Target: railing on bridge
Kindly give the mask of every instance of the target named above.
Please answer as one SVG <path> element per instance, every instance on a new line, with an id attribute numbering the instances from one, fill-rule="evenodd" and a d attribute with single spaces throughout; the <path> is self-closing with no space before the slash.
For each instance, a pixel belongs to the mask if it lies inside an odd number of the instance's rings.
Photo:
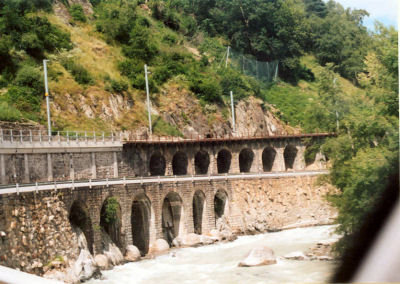
<path id="1" fill-rule="evenodd" d="M 52 135 L 48 135 L 47 131 L 41 130 L 22 130 L 4 129 L 0 129 L 0 143 L 5 142 L 17 143 L 30 142 L 30 143 L 37 142 L 68 142 L 72 141 L 81 142 L 86 142 L 90 141 L 95 142 L 107 142 L 122 141 L 122 133 L 107 132 L 85 131 L 60 131 L 52 132 Z"/>
<path id="2" fill-rule="evenodd" d="M 119 132 L 107 132 L 85 131 L 60 131 L 52 132 L 51 136 L 44 130 L 24 130 L 0 129 L 0 143 L 5 142 L 18 143 L 31 142 L 68 142 L 72 141 L 79 142 L 120 142 L 143 143 L 161 143 L 210 142 L 215 141 L 238 140 L 276 139 L 283 138 L 296 138 L 319 137 L 326 137 L 336 135 L 333 133 L 300 133 L 290 134 L 278 131 L 272 135 L 268 133 L 260 133 L 242 132 L 228 133 L 218 136 L 211 134 L 202 135 L 198 134 L 189 136 L 185 138 L 174 136 L 164 136 L 150 135 L 145 132 L 135 132 L 131 131 Z"/>
<path id="3" fill-rule="evenodd" d="M 300 176 L 309 176 L 322 175 L 330 172 L 327 170 L 315 170 L 311 171 L 302 171 L 280 172 L 241 173 L 205 175 L 158 176 L 132 177 L 128 178 L 124 176 L 123 178 L 90 179 L 86 180 L 74 180 L 46 182 L 40 182 L 23 184 L 7 185 L 0 185 L 0 195 L 3 194 L 27 192 L 37 192 L 43 190 L 53 190 L 69 188 L 73 189 L 77 188 L 86 187 L 91 188 L 97 186 L 106 186 L 135 184 L 161 183 L 170 182 L 176 183 L 181 182 L 209 181 L 216 180 L 244 179 L 265 178 L 293 177 Z"/>

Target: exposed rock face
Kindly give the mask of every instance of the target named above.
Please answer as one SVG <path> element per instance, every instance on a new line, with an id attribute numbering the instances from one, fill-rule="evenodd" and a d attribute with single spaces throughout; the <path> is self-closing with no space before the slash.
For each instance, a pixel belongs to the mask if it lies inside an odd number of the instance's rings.
<path id="1" fill-rule="evenodd" d="M 238 266 L 241 267 L 247 267 L 256 266 L 267 265 L 276 264 L 276 258 L 274 253 L 272 249 L 268 247 L 264 246 L 261 247 L 253 248 L 249 253 L 247 257 L 241 262 L 240 262 Z"/>
<path id="2" fill-rule="evenodd" d="M 131 245 L 129 245 L 126 247 L 125 260 L 128 261 L 132 262 L 140 260 L 141 256 L 139 249 L 135 246 Z"/>
<path id="3" fill-rule="evenodd" d="M 284 125 L 269 111 L 263 109 L 263 102 L 259 99 L 253 98 L 255 97 L 251 97 L 246 100 L 240 101 L 237 105 L 235 109 L 236 123 L 236 130 L 239 136 L 248 135 L 252 136 L 257 135 L 271 135 L 288 134 L 288 131 L 293 132 L 294 130 L 286 125 Z"/>
<path id="4" fill-rule="evenodd" d="M 70 6 L 75 4 L 80 5 L 81 5 L 86 16 L 91 16 L 93 13 L 93 7 L 89 0 L 68 0 L 68 3 Z"/>
<path id="5" fill-rule="evenodd" d="M 67 8 L 61 1 L 57 0 L 55 0 L 53 3 L 53 10 L 55 15 L 62 20 L 65 24 L 69 24 L 71 20 L 71 17 Z"/>
<path id="6" fill-rule="evenodd" d="M 108 258 L 110 262 L 113 266 L 118 265 L 124 262 L 124 258 L 123 255 L 120 250 L 117 246 L 111 239 L 107 233 L 102 229 L 102 236 L 103 254 Z"/>

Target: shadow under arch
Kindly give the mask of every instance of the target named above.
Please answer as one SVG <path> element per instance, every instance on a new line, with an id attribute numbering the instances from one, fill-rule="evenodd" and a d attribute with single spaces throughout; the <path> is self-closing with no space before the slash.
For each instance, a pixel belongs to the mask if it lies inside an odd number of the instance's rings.
<path id="1" fill-rule="evenodd" d="M 298 151 L 296 147 L 292 145 L 288 145 L 285 147 L 284 154 L 285 169 L 293 169 L 297 154 Z"/>
<path id="2" fill-rule="evenodd" d="M 262 157 L 263 171 L 266 172 L 272 171 L 276 155 L 276 150 L 270 146 L 268 146 L 263 150 L 262 155 Z"/>
<path id="3" fill-rule="evenodd" d="M 149 167 L 150 175 L 153 176 L 164 176 L 165 174 L 166 164 L 164 156 L 158 151 L 157 151 L 153 153 L 150 158 Z"/>
<path id="4" fill-rule="evenodd" d="M 218 173 L 228 173 L 230 168 L 231 164 L 232 155 L 230 151 L 226 149 L 223 149 L 219 151 L 217 157 L 217 167 Z"/>
<path id="5" fill-rule="evenodd" d="M 87 243 L 88 249 L 92 255 L 93 253 L 93 248 L 94 240 L 92 222 L 87 208 L 82 202 L 78 201 L 74 201 L 72 205 L 71 206 L 69 213 L 69 220 L 73 228 L 73 229 L 78 228 L 82 231 L 85 237 Z"/>
<path id="6" fill-rule="evenodd" d="M 202 190 L 198 190 L 194 193 L 193 198 L 192 205 L 193 213 L 193 217 L 194 233 L 199 235 L 202 234 L 203 228 L 203 222 L 204 222 L 206 218 L 205 213 L 205 200 L 206 200 L 204 192 Z"/>
<path id="7" fill-rule="evenodd" d="M 163 201 L 162 208 L 162 230 L 164 239 L 171 245 L 174 238 L 175 238 L 179 235 L 181 219 L 183 214 L 183 207 L 182 200 L 178 193 L 174 192 L 169 192 L 165 197 Z"/>
<path id="8" fill-rule="evenodd" d="M 228 195 L 226 191 L 222 189 L 219 189 L 216 193 L 214 197 L 214 208 L 215 220 L 216 220 L 229 213 L 229 202 Z"/>
<path id="9" fill-rule="evenodd" d="M 196 154 L 195 157 L 194 162 L 195 160 L 195 170 L 196 174 L 207 174 L 210 162 L 210 158 L 208 152 L 207 152 L 203 150 L 199 150 Z"/>
<path id="10" fill-rule="evenodd" d="M 149 198 L 143 193 L 137 195 L 133 201 L 132 206 L 131 221 L 132 233 L 132 237 L 133 245 L 138 248 L 142 256 L 146 255 L 148 253 L 150 240 L 150 234 L 151 212 L 151 203 Z"/>
<path id="11" fill-rule="evenodd" d="M 254 159 L 254 153 L 250 148 L 246 148 L 242 150 L 241 150 L 239 154 L 239 166 L 240 172 L 250 172 L 251 167 Z"/>

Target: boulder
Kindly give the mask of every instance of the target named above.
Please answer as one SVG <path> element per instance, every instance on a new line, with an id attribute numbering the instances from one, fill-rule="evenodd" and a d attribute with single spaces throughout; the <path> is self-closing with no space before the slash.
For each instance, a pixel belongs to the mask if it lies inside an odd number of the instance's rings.
<path id="1" fill-rule="evenodd" d="M 96 277 L 97 275 L 101 275 L 99 268 L 96 263 L 94 259 L 88 250 L 84 249 L 80 251 L 80 254 L 78 258 L 74 264 L 73 268 L 74 275 L 76 275 L 80 281 L 85 281 L 91 278 L 92 277 Z"/>
<path id="2" fill-rule="evenodd" d="M 135 246 L 131 245 L 128 245 L 126 248 L 125 260 L 128 261 L 132 262 L 140 260 L 141 256 L 139 249 Z"/>
<path id="3" fill-rule="evenodd" d="M 283 256 L 283 258 L 287 259 L 296 260 L 308 260 L 308 258 L 304 253 L 299 251 L 294 251 L 296 252 L 292 252 Z"/>
<path id="4" fill-rule="evenodd" d="M 121 252 L 117 246 L 113 243 L 111 243 L 110 245 L 109 243 L 108 249 L 103 251 L 103 253 L 109 260 L 112 264 L 113 266 L 118 265 L 124 262 L 124 258 Z"/>
<path id="5" fill-rule="evenodd" d="M 200 235 L 200 242 L 205 245 L 213 244 L 216 240 L 217 239 L 208 236 L 202 235 Z"/>
<path id="6" fill-rule="evenodd" d="M 217 241 L 221 239 L 221 235 L 219 230 L 213 229 L 210 232 L 211 238 L 216 240 Z"/>
<path id="7" fill-rule="evenodd" d="M 111 269 L 112 266 L 109 260 L 106 255 L 101 254 L 97 254 L 94 258 L 94 259 L 96 263 L 99 267 L 102 270 L 106 270 Z"/>
<path id="8" fill-rule="evenodd" d="M 241 267 L 248 267 L 266 265 L 276 264 L 276 258 L 272 249 L 268 247 L 264 246 L 260 246 L 252 249 L 244 260 L 240 262 L 238 266 Z"/>
<path id="9" fill-rule="evenodd" d="M 169 244 L 163 239 L 157 239 L 152 247 L 152 251 L 155 252 L 163 252 L 168 250 L 169 248 Z"/>
<path id="10" fill-rule="evenodd" d="M 177 247 L 181 247 L 183 245 L 183 241 L 181 237 L 176 237 L 172 242 L 172 246 Z"/>
<path id="11" fill-rule="evenodd" d="M 201 242 L 200 235 L 192 233 L 191 233 L 187 235 L 183 238 L 183 245 L 186 246 L 195 246 L 201 244 Z"/>

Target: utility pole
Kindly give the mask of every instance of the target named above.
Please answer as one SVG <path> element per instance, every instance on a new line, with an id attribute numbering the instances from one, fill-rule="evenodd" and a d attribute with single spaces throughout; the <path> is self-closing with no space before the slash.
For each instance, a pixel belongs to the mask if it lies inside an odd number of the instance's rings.
<path id="1" fill-rule="evenodd" d="M 151 136 L 152 134 L 152 130 L 151 113 L 150 100 L 149 93 L 148 76 L 147 66 L 146 64 L 144 65 L 145 75 L 146 88 L 147 102 L 148 114 L 149 126 L 149 130 Z"/>
<path id="2" fill-rule="evenodd" d="M 235 113 L 234 106 L 233 93 L 234 92 L 230 91 L 231 106 L 232 116 L 232 120 L 233 132 L 236 132 L 235 121 Z"/>
<path id="3" fill-rule="evenodd" d="M 45 89 L 45 93 L 47 110 L 48 131 L 48 135 L 50 138 L 51 134 L 51 128 L 50 113 L 49 96 L 48 88 L 47 71 L 47 61 L 50 61 L 48 60 L 43 60 L 44 72 Z"/>
<path id="4" fill-rule="evenodd" d="M 225 64 L 225 68 L 227 68 L 228 61 L 230 52 L 230 46 L 228 46 L 227 53 L 226 61 Z"/>
<path id="5" fill-rule="evenodd" d="M 337 107 L 337 101 L 335 98 L 335 108 L 336 122 L 336 126 L 338 132 L 339 130 L 339 117 Z M 333 83 L 335 91 L 336 91 L 336 82 L 337 78 L 336 77 L 333 79 Z"/>

